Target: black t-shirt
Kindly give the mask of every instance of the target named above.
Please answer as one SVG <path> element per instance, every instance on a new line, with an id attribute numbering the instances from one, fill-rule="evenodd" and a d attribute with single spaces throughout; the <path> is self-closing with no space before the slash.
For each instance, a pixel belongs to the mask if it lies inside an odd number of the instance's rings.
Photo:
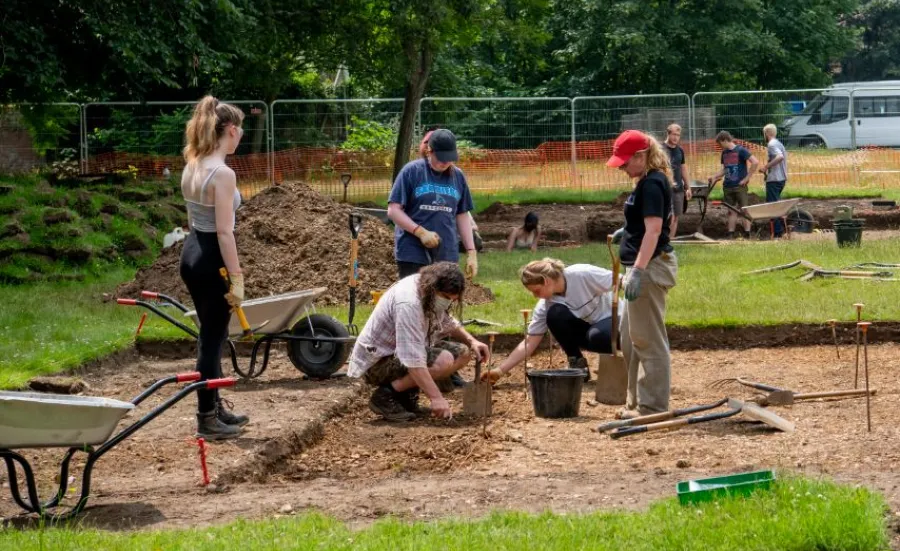
<path id="1" fill-rule="evenodd" d="M 634 190 L 625 202 L 625 232 L 622 239 L 619 252 L 622 263 L 627 266 L 633 265 L 638 254 L 645 232 L 644 217 L 658 217 L 663 219 L 662 228 L 653 257 L 654 258 L 662 252 L 669 252 L 673 250 L 669 242 L 670 222 L 672 211 L 672 191 L 671 186 L 665 174 L 658 171 L 652 171 L 639 181 Z"/>
<path id="2" fill-rule="evenodd" d="M 665 149 L 668 153 L 673 176 L 674 188 L 677 191 L 684 191 L 684 184 L 682 172 L 682 166 L 685 162 L 685 153 L 679 144 L 671 148 L 667 143 L 664 143 Z"/>

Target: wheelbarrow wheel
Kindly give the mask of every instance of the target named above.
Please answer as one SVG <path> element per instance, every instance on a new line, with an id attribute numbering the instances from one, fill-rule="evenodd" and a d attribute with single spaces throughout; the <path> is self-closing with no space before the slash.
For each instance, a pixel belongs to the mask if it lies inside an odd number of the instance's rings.
<path id="1" fill-rule="evenodd" d="M 312 379 L 327 379 L 341 367 L 349 354 L 351 342 L 331 342 L 296 340 L 289 340 L 287 344 L 289 358 L 295 367 Z M 291 330 L 293 336 L 335 338 L 347 338 L 349 334 L 345 326 L 332 317 L 324 314 L 313 314 L 298 321 Z"/>
<path id="2" fill-rule="evenodd" d="M 789 214 L 787 222 L 791 227 L 792 231 L 800 233 L 812 233 L 815 225 L 815 219 L 812 214 L 805 210 L 801 209 L 796 209 L 793 213 Z"/>

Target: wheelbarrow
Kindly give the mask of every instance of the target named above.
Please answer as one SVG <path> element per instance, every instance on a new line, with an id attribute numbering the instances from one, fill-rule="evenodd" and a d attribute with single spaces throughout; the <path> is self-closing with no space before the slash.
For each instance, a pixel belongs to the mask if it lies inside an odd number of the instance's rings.
<path id="1" fill-rule="evenodd" d="M 110 450 L 181 400 L 200 389 L 214 389 L 232 386 L 238 381 L 233 378 L 213 379 L 200 382 L 200 372 L 192 372 L 171 376 L 157 381 L 129 402 L 99 397 L 0 391 L 0 456 L 6 463 L 10 492 L 15 503 L 25 511 L 53 521 L 65 520 L 81 513 L 89 498 L 93 467 L 98 460 Z M 43 503 L 39 498 L 33 469 L 26 458 L 13 450 L 27 448 L 69 448 L 60 464 L 58 479 L 59 486 L 54 496 Z M 145 415 L 110 438 L 120 420 L 148 397 L 167 384 L 193 382 Z M 56 512 L 68 490 L 70 463 L 77 452 L 87 453 L 82 477 L 81 492 L 74 506 L 65 511 Z M 21 468 L 26 492 L 24 497 L 20 490 L 17 467 Z"/>
<path id="2" fill-rule="evenodd" d="M 234 340 L 244 334 L 237 316 L 232 316 L 229 325 L 229 345 L 232 366 L 236 374 L 245 379 L 257 378 L 264 373 L 268 364 L 272 342 L 285 340 L 290 361 L 299 370 L 312 379 L 328 379 L 342 366 L 349 354 L 354 337 L 350 337 L 346 327 L 333 317 L 315 312 L 313 302 L 327 291 L 326 287 L 317 288 L 243 301 L 242 307 L 250 326 L 258 328 L 254 333 L 260 337 L 254 341 L 248 368 L 244 368 L 238 363 Z M 194 327 L 199 327 L 199 320 L 195 311 L 171 297 L 160 293 L 144 290 L 140 296 L 145 300 L 121 298 L 116 300 L 119 304 L 146 308 L 195 338 L 199 338 L 199 334 Z M 164 304 L 176 308 L 193 322 L 194 328 L 163 310 Z M 262 361 L 257 361 L 261 350 L 263 355 Z"/>
<path id="3" fill-rule="evenodd" d="M 797 231 L 803 233 L 811 233 L 815 223 L 813 216 L 807 211 L 797 208 L 799 198 L 765 203 L 738 208 L 723 202 L 721 204 L 742 218 L 750 221 L 752 226 L 761 222 L 764 224 L 755 231 L 758 239 L 766 227 L 771 238 L 774 238 L 774 225 L 771 220 L 779 218 L 783 220 L 788 237 L 791 231 Z"/>
<path id="4" fill-rule="evenodd" d="M 689 184 L 691 192 L 692 198 L 691 200 L 696 200 L 701 217 L 698 226 L 698 232 L 702 233 L 702 228 L 706 214 L 710 195 L 718 181 L 713 182 L 712 185 L 695 180 Z M 689 200 L 685 202 L 689 205 Z"/>

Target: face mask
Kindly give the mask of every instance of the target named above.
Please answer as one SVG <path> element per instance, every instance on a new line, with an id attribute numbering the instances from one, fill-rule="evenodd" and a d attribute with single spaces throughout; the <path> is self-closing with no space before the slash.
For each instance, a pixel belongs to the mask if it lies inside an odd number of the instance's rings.
<path id="1" fill-rule="evenodd" d="M 435 295 L 434 300 L 434 308 L 436 313 L 447 312 L 450 308 L 453 300 L 439 295 Z"/>

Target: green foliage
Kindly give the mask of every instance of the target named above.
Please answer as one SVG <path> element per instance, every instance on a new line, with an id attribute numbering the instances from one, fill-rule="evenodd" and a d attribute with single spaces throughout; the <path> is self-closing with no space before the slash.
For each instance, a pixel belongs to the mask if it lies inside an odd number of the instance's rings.
<path id="1" fill-rule="evenodd" d="M 842 81 L 864 81 L 900 78 L 900 3 L 895 0 L 864 0 L 860 8 L 851 19 L 852 25 L 863 30 L 856 50 L 843 61 Z"/>
<path id="2" fill-rule="evenodd" d="M 350 125 L 346 127 L 348 135 L 346 141 L 341 145 L 341 149 L 349 151 L 391 151 L 395 146 L 397 138 L 396 124 L 390 125 L 371 120 L 364 120 L 352 115 Z"/>
<path id="3" fill-rule="evenodd" d="M 184 130 L 192 111 L 192 106 L 185 106 L 171 110 L 164 108 L 150 108 L 146 110 L 138 108 L 122 108 L 112 107 L 107 123 L 101 128 L 96 126 L 88 136 L 89 147 L 94 151 L 106 151 L 129 152 L 155 155 L 176 156 L 181 154 Z M 147 122 L 148 118 L 152 120 L 148 130 Z M 133 173 L 128 176 L 136 176 L 136 168 Z"/>

